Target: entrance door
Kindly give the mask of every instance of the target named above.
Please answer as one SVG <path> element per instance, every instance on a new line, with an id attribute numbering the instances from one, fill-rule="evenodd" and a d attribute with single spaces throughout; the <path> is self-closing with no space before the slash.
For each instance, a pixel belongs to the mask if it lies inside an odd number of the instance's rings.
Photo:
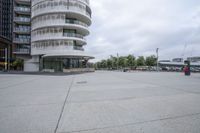
<path id="1" fill-rule="evenodd" d="M 63 63 L 62 59 L 50 58 L 43 58 L 43 69 L 47 69 L 54 70 L 54 72 L 63 72 Z"/>
<path id="2" fill-rule="evenodd" d="M 54 68 L 55 72 L 63 72 L 63 62 L 61 61 L 56 61 L 54 65 L 55 67 Z"/>

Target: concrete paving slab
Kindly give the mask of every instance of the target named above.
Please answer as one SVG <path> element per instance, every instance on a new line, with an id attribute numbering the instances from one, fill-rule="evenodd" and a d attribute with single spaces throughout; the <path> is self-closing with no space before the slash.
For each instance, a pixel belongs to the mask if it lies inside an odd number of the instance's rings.
<path id="1" fill-rule="evenodd" d="M 112 100 L 129 99 L 140 98 L 144 97 L 159 96 L 165 96 L 170 95 L 181 94 L 186 93 L 186 92 L 179 90 L 178 90 L 171 88 L 163 88 L 157 85 L 148 84 L 144 83 L 143 84 L 135 82 L 128 83 L 120 82 L 120 81 L 113 84 L 109 84 L 103 83 L 100 85 L 91 85 L 90 83 L 83 85 L 73 85 L 70 94 L 68 101 L 73 102 L 79 102 L 98 101 Z M 108 79 L 111 80 L 116 80 L 114 79 Z"/>
<path id="2" fill-rule="evenodd" d="M 60 126 L 60 132 L 71 132 L 85 130 L 90 130 L 94 128 L 116 127 L 121 125 L 125 125 L 133 123 L 140 123 L 146 121 L 151 121 L 168 118 L 171 118 L 179 116 L 184 116 L 194 114 L 198 114 L 200 111 L 199 101 L 200 97 L 199 95 L 189 94 L 185 94 L 183 95 L 164 96 L 156 97 L 152 97 L 137 99 L 132 99 L 115 101 L 103 102 L 76 103 L 68 103 L 66 110 L 62 119 L 62 123 Z"/>
<path id="3" fill-rule="evenodd" d="M 5 133 L 53 133 L 56 127 L 65 99 L 67 93 L 70 85 L 72 81 L 72 76 L 59 77 L 57 76 L 46 76 L 24 75 L 0 75 L 0 82 L 1 87 L 0 92 L 0 132 Z"/>
<path id="4" fill-rule="evenodd" d="M 62 105 L 61 103 L 59 104 L 39 105 L 29 105 L 25 106 L 9 107 L 0 108 L 0 132 L 3 133 L 53 133 L 56 125 L 57 124 L 58 116 L 59 116 Z"/>
<path id="5" fill-rule="evenodd" d="M 68 78 L 62 77 L 38 77 L 33 81 L 28 81 L 22 84 L 16 85 L 14 85 L 11 87 L 3 89 L 0 89 L 0 107 L 3 106 L 17 106 L 34 104 L 41 104 L 58 103 L 63 102 L 66 96 L 66 93 L 69 87 L 70 82 L 71 84 L 71 79 L 68 80 Z"/>
<path id="6" fill-rule="evenodd" d="M 200 129 L 200 74 L 193 74 L 189 77 L 185 77 L 182 73 L 133 72 L 135 73 L 111 72 L 100 72 L 77 75 L 67 76 L 60 76 L 24 75 L 7 74 L 0 75 L 0 132 L 5 133 L 55 133 L 55 128 L 57 133 L 69 133 L 73 132 L 94 133 L 133 133 L 131 132 L 141 133 L 145 132 L 152 133 L 198 133 Z"/>
<path id="7" fill-rule="evenodd" d="M 96 128 L 100 132 L 104 132 L 104 129 L 110 128 L 117 132 L 121 132 L 124 130 L 118 130 L 117 127 L 137 123 L 142 123 L 148 121 L 158 121 L 164 119 L 174 119 L 188 116 L 199 115 L 200 111 L 200 100 L 199 89 L 200 83 L 198 82 L 199 78 L 198 76 L 186 77 L 179 73 L 132 73 L 100 72 L 93 75 L 83 75 L 75 78 L 75 82 L 71 89 L 69 98 L 62 117 L 58 132 L 62 133 L 69 132 L 81 132 L 85 131 L 96 132 Z M 171 131 L 185 131 L 178 128 L 184 128 L 184 124 Z M 168 132 L 167 128 L 160 126 L 158 131 L 162 130 Z M 126 130 L 126 132 L 132 132 L 131 128 Z M 149 132 L 154 132 L 153 127 Z M 162 124 L 160 121 L 156 125 Z M 196 125 L 199 121 L 197 119 Z M 188 126 L 188 128 L 194 128 L 189 126 Z M 137 127 L 134 131 L 137 131 Z M 196 131 L 197 129 L 190 131 Z M 140 129 L 139 132 L 143 132 Z M 190 122 L 192 123 L 192 118 Z"/>
<path id="8" fill-rule="evenodd" d="M 200 129 L 199 122 L 200 124 L 200 115 L 189 115 L 191 116 L 179 117 L 175 118 L 171 119 L 172 118 L 152 121 L 148 121 L 141 123 L 136 123 L 125 125 L 115 127 L 99 129 L 95 129 L 83 131 L 80 132 L 83 133 L 199 133 Z"/>

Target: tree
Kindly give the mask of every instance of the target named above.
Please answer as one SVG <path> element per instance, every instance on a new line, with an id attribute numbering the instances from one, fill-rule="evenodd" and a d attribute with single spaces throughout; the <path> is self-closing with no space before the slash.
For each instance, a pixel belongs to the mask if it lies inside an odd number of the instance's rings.
<path id="1" fill-rule="evenodd" d="M 127 67 L 127 58 L 125 57 L 121 57 L 123 56 L 119 57 L 119 67 L 123 68 L 126 67 Z"/>
<path id="2" fill-rule="evenodd" d="M 145 60 L 143 56 L 139 56 L 137 60 L 137 66 L 145 66 Z"/>
<path id="3" fill-rule="evenodd" d="M 23 65 L 24 63 L 22 59 L 16 59 L 13 63 L 14 68 L 18 70 L 22 70 L 23 69 Z"/>
<path id="4" fill-rule="evenodd" d="M 112 68 L 112 60 L 111 59 L 107 59 L 107 68 L 110 69 Z"/>
<path id="5" fill-rule="evenodd" d="M 117 69 L 118 65 L 118 58 L 113 56 L 111 56 L 112 63 L 112 67 L 116 69 Z"/>
<path id="6" fill-rule="evenodd" d="M 155 66 L 157 62 L 157 57 L 156 59 L 155 55 L 151 55 L 151 56 L 146 57 L 146 65 L 149 66 Z"/>
<path id="7" fill-rule="evenodd" d="M 102 60 L 99 62 L 95 63 L 95 68 L 97 69 L 101 68 L 102 69 L 110 69 L 123 68 L 127 67 L 132 68 L 136 66 L 136 65 L 139 66 L 143 66 L 147 65 L 148 66 L 152 66 L 156 65 L 157 59 L 154 55 L 148 56 L 145 60 L 144 56 L 139 56 L 137 59 L 132 55 L 125 56 L 115 57 L 111 55 L 109 59 L 103 60 Z"/>
<path id="8" fill-rule="evenodd" d="M 132 55 L 128 55 L 127 58 L 127 66 L 131 68 L 135 66 L 135 57 Z"/>
<path id="9" fill-rule="evenodd" d="M 106 60 L 102 60 L 101 63 L 101 68 L 107 68 L 107 61 Z"/>

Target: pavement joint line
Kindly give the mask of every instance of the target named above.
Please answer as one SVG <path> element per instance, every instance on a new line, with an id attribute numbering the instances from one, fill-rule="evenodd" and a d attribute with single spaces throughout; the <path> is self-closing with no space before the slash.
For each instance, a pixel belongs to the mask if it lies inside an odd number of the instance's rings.
<path id="1" fill-rule="evenodd" d="M 6 86 L 7 87 L 0 87 L 0 90 L 2 90 L 12 87 L 19 86 L 28 82 L 36 80 L 40 78 L 39 76 L 39 78 L 35 78 L 30 80 L 28 80 L 18 83 Z"/>
<path id="2" fill-rule="evenodd" d="M 80 102 L 82 101 L 67 101 L 70 103 L 74 104 L 78 103 L 76 104 L 83 103 L 88 103 L 99 102 L 103 102 L 116 101 L 123 101 L 127 100 L 138 99 L 135 97 L 127 97 L 123 98 L 118 98 L 114 99 L 113 97 L 113 99 L 109 99 L 97 100 L 91 100 Z"/>
<path id="3" fill-rule="evenodd" d="M 73 75 L 72 80 L 69 87 L 64 101 L 60 114 L 55 128 L 54 133 L 57 133 L 58 128 L 63 114 L 65 107 L 66 104 L 70 93 L 72 87 L 74 82 L 74 78 L 75 78 Z"/>
<path id="4" fill-rule="evenodd" d="M 0 106 L 0 109 L 5 108 L 20 108 L 24 107 L 37 106 L 44 106 L 53 105 L 57 104 L 55 105 L 60 104 L 62 103 L 47 103 L 45 104 L 31 104 L 17 105 L 12 105 L 4 106 Z"/>
<path id="5" fill-rule="evenodd" d="M 182 89 L 178 88 L 174 88 L 166 85 L 158 85 L 154 83 L 150 82 L 144 82 L 146 81 L 141 82 L 140 80 L 133 80 L 137 82 L 151 84 L 152 85 L 156 85 L 160 87 L 167 87 L 169 89 L 175 90 L 182 91 L 186 93 L 196 94 L 200 95 L 200 92 L 189 91 Z M 127 80 L 132 81 L 134 81 L 129 79 L 125 78 L 122 78 L 118 76 L 117 75 L 118 78 Z M 112 76 L 114 76 L 113 74 Z"/>
<path id="6" fill-rule="evenodd" d="M 69 103 L 74 104 L 80 104 L 91 103 L 95 102 L 93 103 L 98 102 L 105 102 L 120 101 L 134 100 L 143 99 L 150 98 L 154 98 L 162 96 L 162 97 L 175 96 L 173 95 L 163 95 L 165 96 L 160 95 L 158 96 L 154 96 L 140 97 L 133 97 L 119 98 L 114 99 L 113 97 L 113 99 L 109 99 L 97 100 L 91 100 L 80 102 L 82 101 L 68 101 Z M 189 93 L 179 93 L 181 94 L 176 94 L 176 96 L 179 95 L 184 95 Z"/>
<path id="7" fill-rule="evenodd" d="M 154 122 L 169 120 L 184 118 L 189 117 L 200 115 L 200 113 L 192 113 L 194 114 L 190 114 L 179 116 L 169 117 L 158 119 L 156 119 L 144 121 L 132 123 L 129 123 L 120 125 L 106 126 L 108 127 L 96 128 L 86 129 L 74 131 L 62 132 L 58 132 L 61 133 L 72 133 L 83 132 L 90 131 L 101 130 L 114 128 L 123 127 L 138 125 L 149 123 Z"/>

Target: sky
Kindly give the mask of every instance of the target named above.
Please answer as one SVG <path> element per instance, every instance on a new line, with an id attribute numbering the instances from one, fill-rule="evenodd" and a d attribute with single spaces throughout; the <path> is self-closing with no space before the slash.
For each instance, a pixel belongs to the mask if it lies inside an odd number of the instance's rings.
<path id="1" fill-rule="evenodd" d="M 95 57 L 94 62 L 109 58 L 112 55 L 117 57 L 117 53 L 121 56 L 131 54 L 137 57 L 140 56 L 147 56 L 151 55 L 156 54 L 156 48 L 159 48 L 159 60 L 181 57 L 185 58 L 189 56 L 200 56 L 200 0 L 90 0 L 90 4 L 92 11 L 92 24 L 90 28 L 90 34 L 87 38 L 88 44 L 85 48 L 87 53 Z"/>

